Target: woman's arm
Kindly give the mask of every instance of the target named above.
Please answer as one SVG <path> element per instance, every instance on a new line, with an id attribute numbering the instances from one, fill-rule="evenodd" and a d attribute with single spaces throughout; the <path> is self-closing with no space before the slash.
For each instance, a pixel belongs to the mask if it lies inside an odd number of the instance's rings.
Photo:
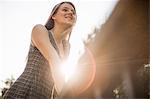
<path id="1" fill-rule="evenodd" d="M 61 91 L 65 82 L 65 80 L 60 71 L 59 72 L 59 67 L 61 62 L 58 55 L 56 51 L 52 46 L 50 42 L 47 29 L 42 25 L 38 24 L 39 25 L 34 26 L 34 28 L 33 28 L 31 37 L 33 42 L 34 46 L 36 46 L 42 54 L 48 61 L 50 65 L 51 70 L 53 79 L 54 79 L 55 86 L 58 93 L 58 95 Z"/>

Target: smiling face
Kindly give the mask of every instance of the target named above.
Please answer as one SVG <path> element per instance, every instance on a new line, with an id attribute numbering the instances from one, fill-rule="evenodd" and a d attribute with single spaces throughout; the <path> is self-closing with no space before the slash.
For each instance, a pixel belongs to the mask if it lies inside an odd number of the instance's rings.
<path id="1" fill-rule="evenodd" d="M 58 24 L 64 25 L 68 27 L 69 27 L 73 26 L 76 21 L 76 14 L 75 10 L 71 4 L 67 3 L 62 3 L 64 4 L 61 4 L 57 11 L 52 17 L 52 18 L 54 21 L 55 25 Z"/>

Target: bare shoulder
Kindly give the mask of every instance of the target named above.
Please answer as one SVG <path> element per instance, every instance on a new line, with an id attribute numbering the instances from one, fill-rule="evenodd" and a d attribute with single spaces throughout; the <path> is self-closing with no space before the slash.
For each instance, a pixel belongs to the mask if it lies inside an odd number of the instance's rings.
<path id="1" fill-rule="evenodd" d="M 38 24 L 33 27 L 31 35 L 32 41 L 34 41 L 39 40 L 37 41 L 42 40 L 43 40 L 47 38 L 48 36 L 48 31 L 45 26 L 41 25 L 42 24 Z M 35 41 L 34 43 L 36 43 Z"/>
<path id="2" fill-rule="evenodd" d="M 32 28 L 44 28 L 45 26 L 41 24 L 37 24 Z"/>
<path id="3" fill-rule="evenodd" d="M 38 24 L 34 26 L 32 30 L 31 37 L 31 41 L 32 39 L 33 45 L 36 45 L 34 46 L 39 47 L 39 44 L 42 44 L 43 45 L 47 39 L 47 42 L 49 38 L 48 37 L 48 31 L 45 26 L 41 25 L 42 24 Z"/>
<path id="4" fill-rule="evenodd" d="M 32 32 L 33 33 L 46 32 L 47 32 L 47 30 L 45 26 L 41 24 L 37 24 L 33 27 Z"/>

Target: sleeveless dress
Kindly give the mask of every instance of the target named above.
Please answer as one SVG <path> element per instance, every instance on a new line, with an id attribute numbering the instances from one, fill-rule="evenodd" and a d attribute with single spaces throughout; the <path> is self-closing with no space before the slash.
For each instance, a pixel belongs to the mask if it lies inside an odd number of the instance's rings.
<path id="1" fill-rule="evenodd" d="M 54 82 L 52 76 L 50 67 L 47 60 L 45 58 L 36 47 L 31 44 L 30 47 L 28 54 L 28 58 L 26 66 L 23 73 L 20 76 L 9 89 L 5 93 L 3 98 L 6 99 L 55 99 L 57 98 L 57 94 L 55 89 L 54 86 Z M 59 51 L 57 46 L 51 33 L 49 31 L 49 35 L 50 41 L 53 47 L 54 47 L 58 54 L 59 56 Z"/>

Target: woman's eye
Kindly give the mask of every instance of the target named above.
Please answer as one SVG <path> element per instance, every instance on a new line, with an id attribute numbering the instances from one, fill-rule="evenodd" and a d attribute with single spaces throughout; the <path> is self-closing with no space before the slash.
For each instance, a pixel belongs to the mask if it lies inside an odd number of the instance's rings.
<path id="1" fill-rule="evenodd" d="M 67 12 L 68 10 L 67 9 L 63 9 L 63 11 Z"/>
<path id="2" fill-rule="evenodd" d="M 70 10 L 68 9 L 62 9 L 62 11 L 67 12 Z M 73 10 L 70 11 L 74 14 L 75 14 L 77 13 Z"/>

